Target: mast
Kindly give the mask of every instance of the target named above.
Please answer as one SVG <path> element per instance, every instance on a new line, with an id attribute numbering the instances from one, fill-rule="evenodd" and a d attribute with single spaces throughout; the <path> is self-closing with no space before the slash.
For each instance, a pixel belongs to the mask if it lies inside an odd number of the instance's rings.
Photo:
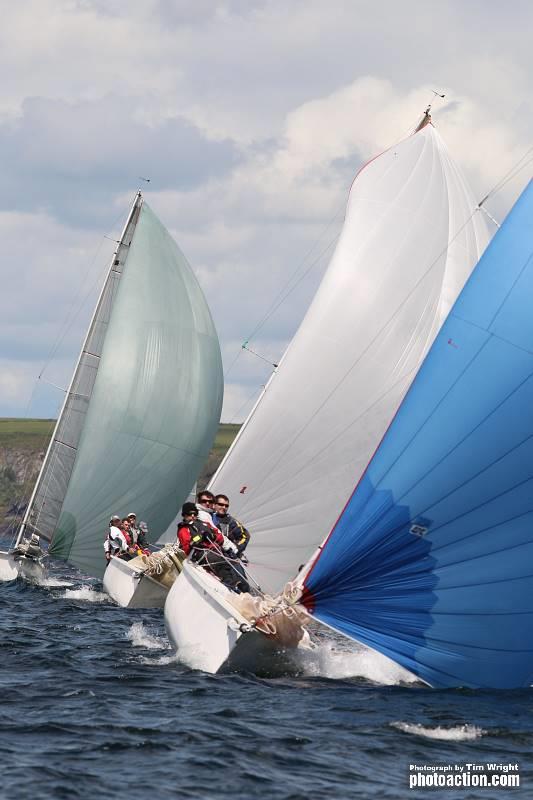
<path id="1" fill-rule="evenodd" d="M 425 127 L 430 124 L 432 124 L 432 120 L 430 112 L 431 110 L 431 105 L 428 105 L 424 113 L 422 118 L 415 129 L 414 133 L 418 133 L 420 131 Z"/>
<path id="2" fill-rule="evenodd" d="M 30 528 L 50 542 L 58 518 L 74 464 L 77 442 L 81 434 L 86 413 L 99 364 L 100 354 L 89 346 L 93 339 L 100 339 L 99 345 L 100 352 L 105 336 L 105 331 L 98 331 L 98 327 L 107 327 L 106 321 L 102 318 L 105 304 L 110 306 L 106 311 L 109 315 L 118 283 L 139 215 L 143 200 L 140 190 L 136 195 L 119 240 L 118 246 L 114 253 L 85 338 L 49 444 L 46 453 L 15 542 L 16 548 L 24 537 L 26 527 Z M 37 522 L 46 502 L 50 484 L 54 482 L 59 484 L 59 496 L 55 498 L 56 507 L 53 522 L 49 520 L 48 529 L 41 530 L 40 526 L 30 523 L 30 517 L 36 516 Z M 84 414 L 80 426 L 70 425 L 69 415 Z M 64 447 L 71 452 L 66 464 L 62 464 L 58 451 Z M 87 394 L 75 391 L 84 381 L 88 386 Z M 35 508 L 40 494 L 43 502 L 37 513 Z M 60 471 L 63 466 L 63 475 L 59 478 L 54 473 L 56 469 Z M 74 408 L 77 400 L 82 404 L 82 408 Z M 90 375 L 84 375 L 84 366 L 90 371 Z M 68 434 L 66 438 L 60 435 L 62 431 Z M 71 442 L 65 441 L 69 434 Z"/>

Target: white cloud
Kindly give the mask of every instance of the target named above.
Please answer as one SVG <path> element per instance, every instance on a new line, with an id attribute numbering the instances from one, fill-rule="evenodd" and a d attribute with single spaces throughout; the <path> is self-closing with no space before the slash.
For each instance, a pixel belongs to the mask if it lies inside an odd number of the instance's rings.
<path id="1" fill-rule="evenodd" d="M 466 172 L 477 197 L 483 196 L 528 149 L 533 112 L 528 96 L 532 61 L 528 34 L 533 17 L 529 4 L 517 2 L 511 15 L 497 4 L 451 0 L 436 5 L 409 0 L 404 3 L 301 0 L 292 3 L 233 0 L 190 4 L 184 0 L 132 0 L 127 9 L 116 0 L 29 0 L 5 8 L 0 36 L 0 67 L 6 76 L 0 108 L 0 149 L 4 159 L 0 222 L 5 290 L 0 301 L 0 354 L 13 366 L 38 362 L 51 347 L 101 237 L 126 210 L 139 176 L 148 173 L 147 199 L 187 255 L 205 291 L 219 331 L 226 368 L 235 360 L 242 343 L 270 311 L 284 286 L 297 286 L 258 332 L 250 346 L 267 359 L 277 360 L 298 324 L 323 271 L 342 220 L 349 186 L 360 164 L 410 131 L 437 89 L 447 97 L 434 103 L 434 118 L 454 158 Z M 230 419 L 268 376 L 270 367 L 259 359 L 242 353 L 232 367 L 223 416 Z M 524 172 L 488 204 L 498 218 L 505 214 L 528 175 Z M 64 358 L 74 358 L 75 344 L 82 336 L 81 316 L 58 352 Z M 108 260 L 103 253 L 91 270 L 92 281 Z"/>
<path id="2" fill-rule="evenodd" d="M 29 399 L 33 387 L 34 375 L 31 365 L 26 364 L 28 363 L 15 362 L 5 359 L 0 359 L 0 394 L 3 403 L 7 408 L 12 407 L 20 408 L 25 406 Z"/>

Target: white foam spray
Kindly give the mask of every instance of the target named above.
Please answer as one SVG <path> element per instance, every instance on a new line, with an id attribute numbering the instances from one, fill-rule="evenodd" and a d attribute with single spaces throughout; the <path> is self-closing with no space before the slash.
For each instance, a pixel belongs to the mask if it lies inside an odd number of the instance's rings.
<path id="1" fill-rule="evenodd" d="M 169 645 L 166 639 L 150 633 L 144 626 L 143 621 L 133 623 L 126 633 L 126 638 L 132 643 L 134 647 L 140 647 L 145 649 L 162 650 L 169 650 Z"/>
<path id="2" fill-rule="evenodd" d="M 138 659 L 140 663 L 152 666 L 166 666 L 170 664 L 181 663 L 181 662 L 176 653 L 171 654 L 157 657 L 158 658 L 151 658 L 142 656 Z"/>
<path id="3" fill-rule="evenodd" d="M 177 661 L 190 669 L 204 671 L 205 669 L 206 660 L 209 661 L 209 656 L 204 649 L 197 645 L 192 645 L 185 647 L 181 647 L 175 656 Z"/>
<path id="4" fill-rule="evenodd" d="M 67 589 L 64 594 L 63 597 L 70 600 L 79 600 L 94 603 L 109 602 L 110 598 L 106 593 L 98 592 L 88 585 L 83 585 L 77 589 Z"/>
<path id="5" fill-rule="evenodd" d="M 326 639 L 311 650 L 299 650 L 297 655 L 298 663 L 304 673 L 309 676 L 317 676 L 335 679 L 343 679 L 355 677 L 363 678 L 382 685 L 411 684 L 417 682 L 418 678 L 385 656 L 362 645 L 340 643 Z"/>
<path id="6" fill-rule="evenodd" d="M 54 588 L 71 587 L 74 585 L 71 581 L 63 580 L 51 577 L 44 577 L 36 583 L 40 586 L 47 588 Z"/>
<path id="7" fill-rule="evenodd" d="M 399 721 L 390 723 L 392 727 L 409 734 L 415 735 L 430 739 L 452 741 L 471 741 L 480 738 L 488 732 L 480 727 L 472 725 L 465 724 L 447 728 L 439 726 L 433 727 L 428 727 L 418 724 L 403 722 Z"/>

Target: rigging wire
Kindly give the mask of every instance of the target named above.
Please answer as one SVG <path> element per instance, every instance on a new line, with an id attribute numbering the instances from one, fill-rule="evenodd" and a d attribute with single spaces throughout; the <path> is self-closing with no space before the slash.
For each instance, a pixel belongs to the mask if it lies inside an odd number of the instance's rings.
<path id="1" fill-rule="evenodd" d="M 273 300 L 270 308 L 253 330 L 246 341 L 250 341 L 279 307 L 306 276 L 312 268 L 337 240 L 340 234 L 338 233 L 318 255 L 300 277 L 296 280 L 296 275 L 304 265 L 313 252 L 324 235 L 332 226 L 344 209 L 344 204 L 335 214 L 322 231 L 315 242 L 302 259 L 288 280 Z M 291 288 L 287 288 L 294 278 L 295 282 Z"/>
<path id="2" fill-rule="evenodd" d="M 46 358 L 38 376 L 35 380 L 24 413 L 24 418 L 28 419 L 30 410 L 34 402 L 38 385 L 42 381 L 65 393 L 67 390 L 43 378 L 43 374 L 50 364 L 73 324 L 82 307 L 86 304 L 96 285 L 101 282 L 101 272 L 80 301 L 83 290 L 83 286 L 86 281 L 101 250 L 104 238 L 110 238 L 109 236 L 103 235 L 79 285 L 79 288 L 71 303 L 71 308 L 62 324 L 50 351 Z M 23 471 L 20 489 L 15 496 L 13 503 L 18 509 L 28 495 L 28 491 L 25 486 L 27 480 L 30 464 L 28 460 Z M 53 419 L 42 436 L 43 449 L 46 449 L 53 433 L 57 420 Z M 10 523 L 8 529 L 13 537 L 17 537 L 17 530 L 22 521 L 19 511 Z M 124 216 L 123 210 L 112 225 L 113 229 Z"/>
<path id="3" fill-rule="evenodd" d="M 241 424 L 237 422 L 237 421 L 242 411 L 249 406 L 250 401 L 256 396 L 258 390 L 256 386 L 238 410 L 235 412 L 231 421 L 229 424 Z M 264 391 L 265 389 L 265 384 L 261 385 L 261 390 Z"/>
<path id="4" fill-rule="evenodd" d="M 249 335 L 224 374 L 226 380 L 242 353 L 243 349 L 251 351 L 246 346 L 266 323 L 286 300 L 289 296 L 301 283 L 314 267 L 318 264 L 320 260 L 336 242 L 340 234 L 338 233 L 318 255 L 298 278 L 298 274 L 322 239 L 327 232 L 337 220 L 344 209 L 344 205 L 338 209 L 330 220 L 323 229 L 312 246 L 298 264 L 293 272 L 275 297 L 267 311 Z M 289 285 L 294 281 L 293 286 Z"/>
<path id="5" fill-rule="evenodd" d="M 40 482 L 39 489 L 43 490 L 39 508 L 36 512 L 35 506 L 33 510 L 36 513 L 36 520 L 39 521 L 47 498 L 50 484 L 52 480 L 54 468 L 59 458 L 59 451 L 57 447 L 48 453 L 49 461 L 43 463 L 38 481 Z M 62 422 L 69 423 L 73 412 L 73 408 L 68 406 L 68 396 L 73 397 L 83 397 L 84 395 L 72 391 L 77 375 L 77 371 L 81 362 L 82 354 L 81 352 L 70 385 L 68 389 L 63 390 L 66 396 L 64 401 Z M 111 266 L 107 266 L 107 277 L 103 283 L 100 298 L 96 307 L 91 324 L 93 324 L 101 302 L 105 295 L 106 290 L 110 284 L 110 277 L 113 270 L 113 262 L 112 260 Z M 129 244 L 125 244 L 121 238 L 119 245 L 114 254 L 113 260 L 120 254 L 120 246 L 129 247 Z M 34 489 L 35 499 L 31 500 L 35 503 L 37 499 L 37 483 Z M 134 205 L 139 194 L 140 193 L 136 193 L 133 203 Z M 63 444 L 56 439 L 55 443 Z M 110 313 L 110 308 L 108 308 L 106 313 Z M 90 328 L 85 337 L 89 335 Z M 106 324 L 110 321 L 108 318 Z M 125 226 L 129 223 L 126 221 Z"/>
<path id="6" fill-rule="evenodd" d="M 337 219 L 345 210 L 345 203 L 336 212 L 331 220 L 327 223 L 310 249 L 305 255 L 274 299 L 269 309 L 249 335 L 224 374 L 226 380 L 242 353 L 243 349 L 253 352 L 249 348 L 245 347 L 280 307 L 294 290 L 309 273 L 320 259 L 336 242 L 340 236 L 340 232 L 332 239 L 328 245 L 310 265 L 306 271 L 297 279 L 292 287 L 287 289 L 323 237 Z M 433 90 L 427 110 L 431 110 L 431 104 L 438 98 L 444 99 L 445 95 Z M 385 150 L 395 146 L 413 132 L 411 128 Z M 353 181 L 352 181 L 348 190 L 349 192 Z M 489 217 L 491 216 L 484 210 Z"/>
<path id="7" fill-rule="evenodd" d="M 241 346 L 243 350 L 245 350 L 255 356 L 264 361 L 275 368 L 279 367 L 277 363 L 271 361 L 253 350 L 247 346 L 249 341 L 245 341 Z"/>
<path id="8" fill-rule="evenodd" d="M 292 448 L 297 439 L 301 437 L 318 414 L 329 402 L 342 385 L 359 362 L 371 348 L 381 335 L 392 322 L 420 285 L 435 266 L 446 253 L 451 245 L 465 228 L 478 210 L 477 205 L 470 215 L 444 248 L 434 259 L 411 289 L 406 296 L 376 333 L 372 339 L 364 349 L 349 366 L 342 377 L 340 378 L 315 411 L 309 418 L 300 430 L 287 442 L 284 450 L 280 451 L 279 457 L 272 466 L 268 475 L 272 473 L 283 459 L 288 451 Z"/>
<path id="9" fill-rule="evenodd" d="M 531 146 L 518 161 L 489 192 L 478 204 L 478 208 L 495 224 L 497 228 L 501 227 L 499 222 L 489 213 L 485 206 L 485 202 L 504 187 L 507 183 L 516 177 L 529 163 L 533 162 L 533 155 L 531 155 L 525 163 L 521 164 L 533 151 L 533 146 Z"/>
<path id="10" fill-rule="evenodd" d="M 517 177 L 517 175 L 533 161 L 533 146 L 530 146 L 526 152 L 480 201 L 470 216 L 456 233 L 454 237 L 449 241 L 446 247 L 436 260 L 446 253 L 453 242 L 470 221 L 474 215 L 478 210 L 483 211 L 492 221 L 498 227 L 500 227 L 498 222 L 493 218 L 484 206 L 485 202 L 491 197 L 498 193 L 507 183 Z M 323 405 L 328 401 L 356 364 L 356 361 L 350 368 L 343 378 L 341 378 L 338 384 L 332 391 Z M 430 265 L 423 277 L 433 268 L 436 261 Z M 311 422 L 313 418 L 320 409 L 318 409 L 309 422 Z M 303 431 L 296 435 L 297 438 Z"/>
<path id="11" fill-rule="evenodd" d="M 71 303 L 71 307 L 66 316 L 58 333 L 50 351 L 42 367 L 37 380 L 39 381 L 55 356 L 60 346 L 71 329 L 81 310 L 83 308 L 94 291 L 95 287 L 101 283 L 102 277 L 107 269 L 107 264 L 104 270 L 100 270 L 98 274 L 82 297 L 83 287 L 93 268 L 93 266 L 100 254 L 103 243 L 103 239 L 109 239 L 114 242 L 118 241 L 109 236 L 104 234 L 102 237 L 79 285 L 79 288 Z M 124 211 L 122 211 L 113 224 L 112 229 L 124 218 Z"/>
<path id="12" fill-rule="evenodd" d="M 528 148 L 528 149 L 515 165 L 507 172 L 485 196 L 478 204 L 478 207 L 481 208 L 487 200 L 502 189 L 508 182 L 516 177 L 527 165 L 533 161 L 533 155 L 523 164 L 519 164 L 531 154 L 533 154 L 533 145 Z"/>

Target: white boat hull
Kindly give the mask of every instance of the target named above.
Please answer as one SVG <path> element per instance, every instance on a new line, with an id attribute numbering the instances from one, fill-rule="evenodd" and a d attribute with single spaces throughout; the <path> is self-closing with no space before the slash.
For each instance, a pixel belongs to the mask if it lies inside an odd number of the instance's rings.
<path id="1" fill-rule="evenodd" d="M 230 602 L 232 592 L 218 580 L 199 567 L 186 560 L 181 573 L 170 590 L 165 605 L 165 622 L 169 638 L 183 660 L 191 667 L 211 673 L 230 671 L 249 671 L 266 673 L 286 671 L 291 663 L 290 655 L 284 651 L 274 637 L 265 634 L 254 628 Z"/>
<path id="2" fill-rule="evenodd" d="M 0 581 L 5 582 L 15 580 L 19 575 L 20 568 L 18 563 L 13 556 L 12 552 L 8 551 L 0 551 Z"/>
<path id="3" fill-rule="evenodd" d="M 106 569 L 103 580 L 103 588 L 117 604 L 126 608 L 161 608 L 165 605 L 165 601 L 168 593 L 168 588 L 133 566 L 129 562 L 113 557 Z"/>
<path id="4" fill-rule="evenodd" d="M 45 574 L 45 570 L 41 560 L 23 556 L 15 556 L 14 551 L 0 551 L 0 581 L 5 582 L 14 580 L 19 577 L 32 582 L 41 582 Z"/>

